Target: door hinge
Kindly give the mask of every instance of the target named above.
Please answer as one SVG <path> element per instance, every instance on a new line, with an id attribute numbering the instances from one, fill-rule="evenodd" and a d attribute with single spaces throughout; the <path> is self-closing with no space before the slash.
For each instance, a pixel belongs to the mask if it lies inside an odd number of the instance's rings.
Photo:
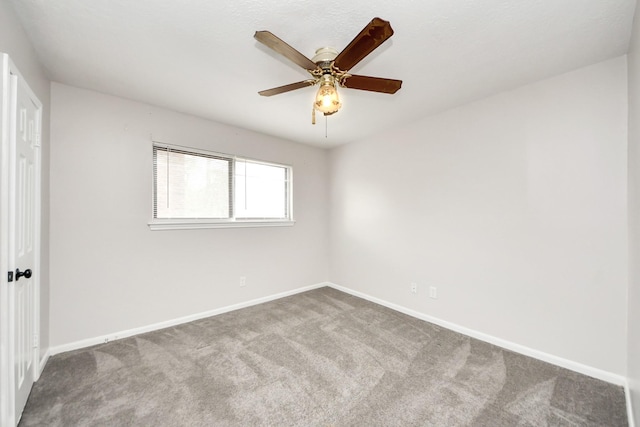
<path id="1" fill-rule="evenodd" d="M 39 339 L 38 334 L 34 334 L 33 341 L 33 347 L 35 348 L 39 347 Z"/>
<path id="2" fill-rule="evenodd" d="M 13 282 L 14 274 L 14 272 L 13 271 L 9 271 L 8 274 L 8 282 Z"/>

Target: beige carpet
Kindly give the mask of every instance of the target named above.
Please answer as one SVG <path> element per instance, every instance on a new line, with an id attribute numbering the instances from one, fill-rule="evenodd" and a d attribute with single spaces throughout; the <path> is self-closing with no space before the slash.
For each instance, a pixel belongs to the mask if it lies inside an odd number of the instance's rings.
<path id="1" fill-rule="evenodd" d="M 624 392 L 622 388 L 532 359 L 438 327 L 330 288 L 322 288 L 283 299 L 174 327 L 52 357 L 31 393 L 20 426 L 492 426 L 627 426 Z"/>

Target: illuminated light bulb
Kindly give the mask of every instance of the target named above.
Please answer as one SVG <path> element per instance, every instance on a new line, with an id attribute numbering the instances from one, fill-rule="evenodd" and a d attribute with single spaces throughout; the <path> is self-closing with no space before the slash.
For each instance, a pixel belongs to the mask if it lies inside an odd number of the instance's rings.
<path id="1" fill-rule="evenodd" d="M 314 105 L 317 110 L 320 111 L 326 115 L 332 114 L 336 112 L 340 109 L 341 105 L 335 84 L 335 80 L 333 76 L 329 74 L 326 74 L 321 77 L 320 86 L 317 93 Z"/>

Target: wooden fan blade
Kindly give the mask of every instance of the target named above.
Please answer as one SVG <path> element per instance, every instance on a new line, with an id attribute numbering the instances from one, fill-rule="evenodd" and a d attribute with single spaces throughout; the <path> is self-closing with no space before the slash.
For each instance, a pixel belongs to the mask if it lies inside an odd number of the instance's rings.
<path id="1" fill-rule="evenodd" d="M 262 96 L 271 96 L 290 91 L 313 85 L 316 83 L 315 80 L 306 80 L 282 86 L 266 90 L 261 91 L 258 93 Z"/>
<path id="2" fill-rule="evenodd" d="M 350 69 L 378 47 L 394 33 L 389 22 L 376 17 L 365 27 L 335 59 L 334 66 L 342 71 L 347 71 Z"/>
<path id="3" fill-rule="evenodd" d="M 276 36 L 268 31 L 256 31 L 254 38 L 268 47 L 272 49 L 306 70 L 314 70 L 319 67 L 313 62 L 298 51 Z"/>
<path id="4" fill-rule="evenodd" d="M 342 80 L 342 86 L 347 88 L 371 91 L 392 94 L 396 93 L 401 87 L 403 81 L 398 80 L 356 75 L 351 75 Z"/>

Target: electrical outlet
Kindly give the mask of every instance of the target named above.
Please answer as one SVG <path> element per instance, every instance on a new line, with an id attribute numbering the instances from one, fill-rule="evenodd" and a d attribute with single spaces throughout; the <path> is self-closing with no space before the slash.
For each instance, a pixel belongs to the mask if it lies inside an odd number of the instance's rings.
<path id="1" fill-rule="evenodd" d="M 429 297 L 433 299 L 437 299 L 438 298 L 437 293 L 437 287 L 435 286 L 430 286 L 429 289 Z"/>
<path id="2" fill-rule="evenodd" d="M 418 289 L 417 288 L 417 283 L 413 282 L 411 282 L 410 285 L 410 289 L 412 293 L 417 293 Z"/>
<path id="3" fill-rule="evenodd" d="M 240 276 L 239 285 L 241 287 L 247 286 L 246 285 L 246 276 Z"/>

